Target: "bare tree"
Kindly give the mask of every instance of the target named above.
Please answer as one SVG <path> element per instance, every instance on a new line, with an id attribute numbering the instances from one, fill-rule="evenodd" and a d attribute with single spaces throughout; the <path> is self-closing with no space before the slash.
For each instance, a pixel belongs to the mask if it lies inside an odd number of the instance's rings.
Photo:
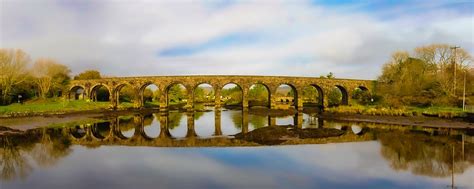
<path id="1" fill-rule="evenodd" d="M 0 92 L 2 96 L 2 100 L 4 104 L 10 103 L 9 95 L 15 85 L 22 83 L 25 79 L 27 74 L 27 66 L 30 61 L 30 57 L 23 51 L 19 49 L 16 50 L 12 49 L 0 49 Z"/>

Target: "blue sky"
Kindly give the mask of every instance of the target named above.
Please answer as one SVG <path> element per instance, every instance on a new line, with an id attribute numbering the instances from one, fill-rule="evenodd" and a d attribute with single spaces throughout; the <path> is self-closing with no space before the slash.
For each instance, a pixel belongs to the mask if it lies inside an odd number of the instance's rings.
<path id="1" fill-rule="evenodd" d="M 474 1 L 431 1 L 427 0 L 409 1 L 365 1 L 291 0 L 271 1 L 267 0 L 245 1 L 191 1 L 187 0 L 173 1 L 169 0 L 155 1 L 116 1 L 112 0 L 100 1 L 64 1 L 0 0 L 0 48 L 21 48 L 28 52 L 33 59 L 41 57 L 51 57 L 71 67 L 73 72 L 77 73 L 87 69 L 97 69 L 109 76 L 209 74 L 274 75 L 317 76 L 333 72 L 339 77 L 351 78 L 374 79 L 380 74 L 380 69 L 394 51 L 401 50 L 411 50 L 415 47 L 435 43 L 444 43 L 461 46 L 472 54 L 474 50 Z"/>

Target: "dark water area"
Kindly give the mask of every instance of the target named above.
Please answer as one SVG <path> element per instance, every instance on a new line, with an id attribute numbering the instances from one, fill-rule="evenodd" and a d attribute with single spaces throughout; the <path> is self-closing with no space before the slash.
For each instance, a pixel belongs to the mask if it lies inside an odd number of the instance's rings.
<path id="1" fill-rule="evenodd" d="M 34 128 L 19 130 L 10 122 L 7 127 L 1 127 L 0 144 L 0 189 L 27 188 L 162 188 L 434 188 L 474 188 L 474 131 L 445 128 L 430 128 L 323 120 L 312 114 L 300 114 L 278 117 L 252 114 L 238 110 L 223 110 L 202 112 L 177 112 L 123 115 L 92 119 L 65 121 Z M 294 135 L 306 132 L 313 135 Z"/>

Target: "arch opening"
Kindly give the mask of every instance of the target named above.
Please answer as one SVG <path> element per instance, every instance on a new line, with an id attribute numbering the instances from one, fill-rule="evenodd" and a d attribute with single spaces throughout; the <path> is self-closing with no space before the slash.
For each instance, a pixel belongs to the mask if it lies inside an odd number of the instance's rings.
<path id="1" fill-rule="evenodd" d="M 249 108 L 252 107 L 266 107 L 266 108 L 270 107 L 270 100 L 271 102 L 270 95 L 270 91 L 269 89 L 266 85 L 258 83 L 250 86 L 248 93 L 248 98 Z"/>
<path id="2" fill-rule="evenodd" d="M 358 104 L 363 105 L 367 105 L 373 102 L 373 99 L 369 91 L 366 87 L 362 86 L 361 86 L 354 88 L 352 95 L 352 101 Z"/>
<path id="3" fill-rule="evenodd" d="M 221 94 L 221 102 L 224 106 L 224 107 L 229 109 L 230 108 L 242 107 L 243 92 L 241 87 L 238 85 L 234 83 L 228 83 L 222 87 Z"/>
<path id="4" fill-rule="evenodd" d="M 198 110 L 202 110 L 210 108 L 208 107 L 213 107 L 215 104 L 215 93 L 214 89 L 211 84 L 203 83 L 196 86 L 193 91 L 193 104 L 195 109 Z"/>
<path id="5" fill-rule="evenodd" d="M 140 92 L 140 97 L 143 104 L 141 105 L 148 108 L 158 108 L 160 103 L 161 92 L 157 84 L 150 83 L 141 87 Z"/>
<path id="6" fill-rule="evenodd" d="M 175 83 L 177 84 L 172 84 L 169 86 L 168 86 L 166 91 L 167 95 L 167 104 L 169 109 L 171 110 L 182 109 L 186 106 L 188 99 L 188 93 L 186 88 L 183 84 Z"/>
<path id="7" fill-rule="evenodd" d="M 80 86 L 74 86 L 69 92 L 69 100 L 85 100 L 86 98 L 86 93 L 84 87 Z"/>
<path id="8" fill-rule="evenodd" d="M 324 94 L 322 88 L 317 85 L 308 85 L 303 88 L 303 92 L 302 96 L 303 102 L 303 106 L 306 108 L 317 108 L 321 109 L 324 105 Z"/>
<path id="9" fill-rule="evenodd" d="M 99 84 L 101 85 L 94 86 L 91 91 L 91 100 L 95 102 L 108 102 L 110 99 L 110 93 L 108 88 L 103 85 Z"/>
<path id="10" fill-rule="evenodd" d="M 295 87 L 291 85 L 287 84 L 280 84 L 282 85 L 278 86 L 275 92 L 274 96 L 275 104 L 274 103 L 276 109 L 296 109 L 297 103 L 298 95 Z"/>
<path id="11" fill-rule="evenodd" d="M 336 85 L 329 91 L 328 96 L 328 106 L 331 107 L 336 107 L 342 105 L 348 105 L 348 95 L 347 90 L 343 87 L 339 85 Z"/>
<path id="12" fill-rule="evenodd" d="M 133 103 L 135 102 L 137 94 L 136 96 L 135 92 L 136 93 L 132 86 L 131 86 L 127 84 L 123 84 L 123 85 L 117 87 L 116 91 L 117 97 L 117 104 L 119 107 L 126 108 L 133 107 Z"/>

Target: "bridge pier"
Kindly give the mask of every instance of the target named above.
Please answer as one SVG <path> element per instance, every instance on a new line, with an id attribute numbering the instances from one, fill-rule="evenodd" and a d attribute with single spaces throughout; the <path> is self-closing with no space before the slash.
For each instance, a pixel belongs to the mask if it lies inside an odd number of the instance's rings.
<path id="1" fill-rule="evenodd" d="M 166 113 L 160 113 L 160 131 L 159 138 L 170 138 L 171 136 L 170 131 L 169 133 L 168 118 L 168 114 Z"/>
<path id="2" fill-rule="evenodd" d="M 215 127 L 214 136 L 220 136 L 222 135 L 221 122 L 221 111 L 220 109 L 216 109 L 215 112 Z"/>
<path id="3" fill-rule="evenodd" d="M 295 99 L 295 107 L 298 112 L 302 112 L 303 110 L 303 98 L 302 96 L 304 95 L 300 94 L 297 94 L 297 97 Z M 297 92 L 299 92 L 298 90 Z"/>
<path id="4" fill-rule="evenodd" d="M 187 92 L 188 90 L 187 99 L 188 97 L 186 104 L 186 106 L 184 107 L 188 112 L 193 111 L 194 111 L 194 98 L 193 89 L 188 89 Z"/>
<path id="5" fill-rule="evenodd" d="M 242 109 L 247 109 L 249 108 L 248 95 L 248 88 L 242 88 Z"/>
<path id="6" fill-rule="evenodd" d="M 144 117 L 138 114 L 133 117 L 133 120 L 135 128 L 134 134 L 132 138 L 142 138 L 146 137 L 146 135 L 144 129 Z"/>
<path id="7" fill-rule="evenodd" d="M 244 133 L 244 134 L 249 132 L 249 121 L 248 112 L 248 108 L 244 108 L 242 111 L 242 121 L 241 132 Z"/>
<path id="8" fill-rule="evenodd" d="M 214 87 L 215 89 L 214 88 L 215 94 L 215 98 L 214 103 L 215 101 L 215 107 L 216 111 L 221 108 L 221 89 L 219 88 Z M 219 87 L 218 85 L 217 87 Z"/>
<path id="9" fill-rule="evenodd" d="M 188 112 L 186 113 L 187 115 L 187 129 L 186 138 L 192 138 L 197 136 L 196 132 L 195 131 L 194 113 L 195 112 Z"/>
<path id="10" fill-rule="evenodd" d="M 160 113 L 161 112 L 166 112 L 168 109 L 168 95 L 166 91 L 165 91 L 161 93 L 159 101 L 160 101 L 159 104 Z"/>
<path id="11" fill-rule="evenodd" d="M 268 116 L 268 126 L 275 126 L 276 124 L 276 117 L 270 116 Z"/>
<path id="12" fill-rule="evenodd" d="M 303 117 L 303 113 L 301 112 L 297 112 L 294 117 L 294 126 L 297 128 L 302 129 L 302 126 L 304 121 Z"/>

